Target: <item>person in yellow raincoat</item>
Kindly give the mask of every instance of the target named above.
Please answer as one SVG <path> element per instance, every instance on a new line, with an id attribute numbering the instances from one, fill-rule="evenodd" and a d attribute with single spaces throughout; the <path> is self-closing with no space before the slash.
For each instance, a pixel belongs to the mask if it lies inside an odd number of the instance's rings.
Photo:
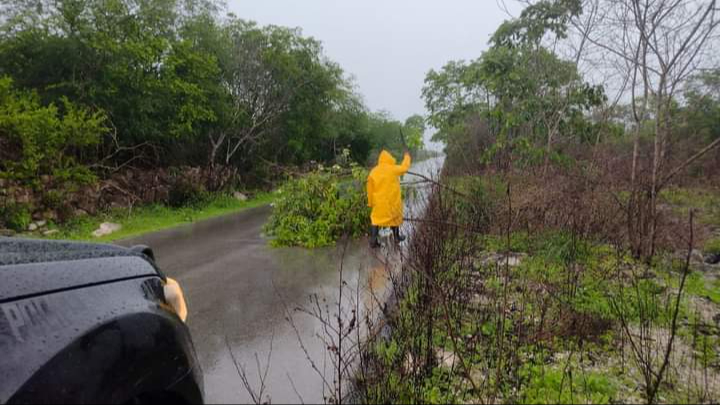
<path id="1" fill-rule="evenodd" d="M 371 230 L 370 247 L 375 248 L 380 246 L 378 239 L 380 228 L 385 227 L 391 228 L 397 242 L 402 242 L 405 238 L 399 234 L 399 228 L 403 221 L 403 207 L 400 184 L 400 176 L 404 175 L 409 169 L 411 164 L 411 157 L 407 151 L 401 164 L 397 165 L 395 158 L 388 152 L 384 150 L 379 155 L 378 164 L 370 173 L 367 180 L 368 205 L 372 208 L 371 219 Z"/>

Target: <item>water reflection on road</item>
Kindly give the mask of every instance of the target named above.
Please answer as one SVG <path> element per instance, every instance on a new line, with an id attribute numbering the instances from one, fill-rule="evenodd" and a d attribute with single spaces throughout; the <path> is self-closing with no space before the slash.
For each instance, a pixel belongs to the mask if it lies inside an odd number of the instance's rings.
<path id="1" fill-rule="evenodd" d="M 267 206 L 237 214 L 125 241 L 126 245 L 144 243 L 154 248 L 160 267 L 170 276 L 179 280 L 186 293 L 190 312 L 189 323 L 205 377 L 206 400 L 210 403 L 228 403 L 247 402 L 251 399 L 242 384 L 229 351 L 230 347 L 238 363 L 244 365 L 252 385 L 259 387 L 257 360 L 264 366 L 272 343 L 271 364 L 268 373 L 266 394 L 276 403 L 299 402 L 315 403 L 324 401 L 322 380 L 309 364 L 308 355 L 319 368 L 329 367 L 324 345 L 317 337 L 321 330 L 321 324 L 310 316 L 293 312 L 294 307 L 308 307 L 310 295 L 316 294 L 330 304 L 336 301 L 339 279 L 339 266 L 342 261 L 344 277 L 351 295 L 358 285 L 361 289 L 361 308 L 377 305 L 377 297 L 387 293 L 388 276 L 383 257 L 379 258 L 368 249 L 366 240 L 351 241 L 345 246 L 324 249 L 270 248 L 260 233 L 271 211 Z M 444 157 L 424 161 L 413 166 L 412 171 L 433 177 L 442 168 Z M 407 202 L 406 217 L 422 216 L 422 190 L 420 196 Z M 284 308 L 291 309 L 294 328 L 287 322 Z M 298 337 L 303 341 L 307 354 L 300 348 Z M 413 176 L 406 176 L 405 181 L 414 182 Z M 407 223 L 402 230 L 409 232 L 411 227 Z"/>

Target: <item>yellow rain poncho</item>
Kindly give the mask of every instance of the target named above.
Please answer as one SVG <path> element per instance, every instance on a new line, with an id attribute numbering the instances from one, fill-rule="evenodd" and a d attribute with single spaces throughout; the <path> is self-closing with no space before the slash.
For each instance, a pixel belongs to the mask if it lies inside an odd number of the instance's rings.
<path id="1" fill-rule="evenodd" d="M 379 157 L 378 165 L 371 171 L 367 181 L 368 204 L 372 209 L 371 217 L 372 225 L 382 227 L 397 227 L 401 225 L 403 221 L 403 207 L 401 195 L 400 181 L 400 177 L 409 170 L 411 163 L 410 155 L 406 153 L 401 165 L 397 165 L 394 157 L 388 152 L 383 150 Z"/>

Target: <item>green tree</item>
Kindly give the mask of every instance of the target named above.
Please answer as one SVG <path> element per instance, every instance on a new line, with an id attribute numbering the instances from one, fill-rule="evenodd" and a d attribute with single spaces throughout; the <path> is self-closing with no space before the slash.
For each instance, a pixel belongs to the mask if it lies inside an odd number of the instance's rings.
<path id="1" fill-rule="evenodd" d="M 449 61 L 440 71 L 430 70 L 426 76 L 422 93 L 426 108 L 429 112 L 427 122 L 438 130 L 433 137 L 434 141 L 448 142 L 452 133 L 462 131 L 462 127 L 468 117 L 481 112 L 487 109 L 490 94 L 484 86 L 479 75 L 479 62 L 475 61 L 469 63 L 462 61 Z"/>
<path id="2" fill-rule="evenodd" d="M 690 81 L 688 88 L 684 95 L 686 101 L 686 105 L 682 111 L 683 121 L 686 126 L 690 136 L 698 136 L 708 141 L 710 141 L 720 138 L 720 69 L 714 69 L 699 74 Z"/>
<path id="3" fill-rule="evenodd" d="M 41 175 L 51 175 L 60 180 L 82 183 L 92 181 L 94 176 L 83 163 L 85 153 L 92 155 L 92 148 L 100 143 L 102 137 L 107 131 L 105 114 L 101 111 L 95 112 L 79 107 L 64 97 L 59 105 L 52 104 L 43 106 L 38 95 L 34 92 L 15 89 L 10 78 L 3 76 L 0 80 L 0 176 L 39 186 L 39 180 Z"/>
<path id="4" fill-rule="evenodd" d="M 257 156 L 284 161 L 300 161 L 317 156 L 323 138 L 328 138 L 329 116 L 337 100 L 344 96 L 342 70 L 324 57 L 320 43 L 312 38 L 302 37 L 300 30 L 274 26 L 260 27 L 255 23 L 233 18 L 226 28 L 226 35 L 228 39 L 228 57 L 221 64 L 224 87 L 229 91 L 231 105 L 224 127 L 211 135 L 211 161 L 218 160 L 227 165 L 235 159 L 243 160 Z M 217 155 L 223 150 L 223 157 Z"/>
<path id="5" fill-rule="evenodd" d="M 7 0 L 2 3 L 3 18 L 0 22 L 0 74 L 12 77 L 17 88 L 34 92 L 40 106 L 63 105 L 84 106 L 93 111 L 105 111 L 109 130 L 99 142 L 94 158 L 118 167 L 129 161 L 146 166 L 202 165 L 210 168 L 209 188 L 221 186 L 215 180 L 230 174 L 264 175 L 261 171 L 266 164 L 300 164 L 310 160 L 332 161 L 348 147 L 355 161 L 365 162 L 372 151 L 384 146 L 401 149 L 399 132 L 402 127 L 414 149 L 421 146 L 423 126 L 419 120 L 410 120 L 407 125 L 370 113 L 340 67 L 325 56 L 320 41 L 303 35 L 301 30 L 275 26 L 263 26 L 231 16 L 220 18 L 221 3 L 214 0 Z"/>
<path id="6" fill-rule="evenodd" d="M 348 89 L 344 96 L 340 98 L 336 104 L 330 117 L 330 126 L 328 144 L 325 149 L 331 151 L 333 155 L 323 155 L 324 161 L 339 156 L 345 148 L 349 149 L 351 153 L 351 158 L 355 161 L 362 164 L 366 164 L 371 151 L 375 147 L 371 138 L 369 111 L 358 95 Z"/>
<path id="7" fill-rule="evenodd" d="M 406 119 L 403 125 L 403 132 L 407 146 L 412 152 L 416 152 L 424 148 L 424 134 L 426 130 L 425 118 L 419 115 L 412 115 Z"/>
<path id="8" fill-rule="evenodd" d="M 526 8 L 519 18 L 504 22 L 493 35 L 490 49 L 472 63 L 458 62 L 448 63 L 441 72 L 429 71 L 422 94 L 430 113 L 429 122 L 439 130 L 434 138 L 449 143 L 455 142 L 452 137 L 465 137 L 467 132 L 465 125 L 479 115 L 487 122 L 487 128 L 496 141 L 486 153 L 486 157 L 494 156 L 499 150 L 513 150 L 525 162 L 534 162 L 544 155 L 546 169 L 553 151 L 553 145 L 563 136 L 570 138 L 587 129 L 586 116 L 590 109 L 604 102 L 603 88 L 587 85 L 579 74 L 575 63 L 562 60 L 553 52 L 542 46 L 543 39 L 550 33 L 559 38 L 565 37 L 569 19 L 581 12 L 579 0 L 541 1 Z M 458 139 L 457 143 L 466 144 L 466 140 Z"/>
<path id="9" fill-rule="evenodd" d="M 206 23 L 210 20 L 207 15 L 197 14 L 201 2 L 166 0 L 69 0 L 28 2 L 12 0 L 7 3 L 12 17 L 5 23 L 0 48 L 0 72 L 12 76 L 20 87 L 35 89 L 46 104 L 64 97 L 79 103 L 98 107 L 106 111 L 117 133 L 116 139 L 123 147 L 150 143 L 163 148 L 180 138 L 198 135 L 198 128 L 216 119 L 216 112 L 211 103 L 218 78 L 217 58 L 209 51 L 202 49 L 192 37 L 181 38 L 179 34 L 189 32 L 186 28 L 199 19 Z M 172 158 L 166 154 L 159 154 L 162 159 Z"/>

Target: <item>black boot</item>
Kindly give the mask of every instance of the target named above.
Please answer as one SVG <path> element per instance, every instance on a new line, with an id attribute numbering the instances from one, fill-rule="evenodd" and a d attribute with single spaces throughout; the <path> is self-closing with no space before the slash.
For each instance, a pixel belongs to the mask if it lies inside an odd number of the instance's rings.
<path id="1" fill-rule="evenodd" d="M 373 249 L 381 247 L 381 245 L 379 241 L 379 227 L 375 226 L 371 226 L 370 235 L 370 248 Z"/>
<path id="2" fill-rule="evenodd" d="M 393 234 L 396 242 L 399 243 L 405 241 L 406 237 L 400 234 L 400 232 L 399 227 L 392 227 Z"/>

